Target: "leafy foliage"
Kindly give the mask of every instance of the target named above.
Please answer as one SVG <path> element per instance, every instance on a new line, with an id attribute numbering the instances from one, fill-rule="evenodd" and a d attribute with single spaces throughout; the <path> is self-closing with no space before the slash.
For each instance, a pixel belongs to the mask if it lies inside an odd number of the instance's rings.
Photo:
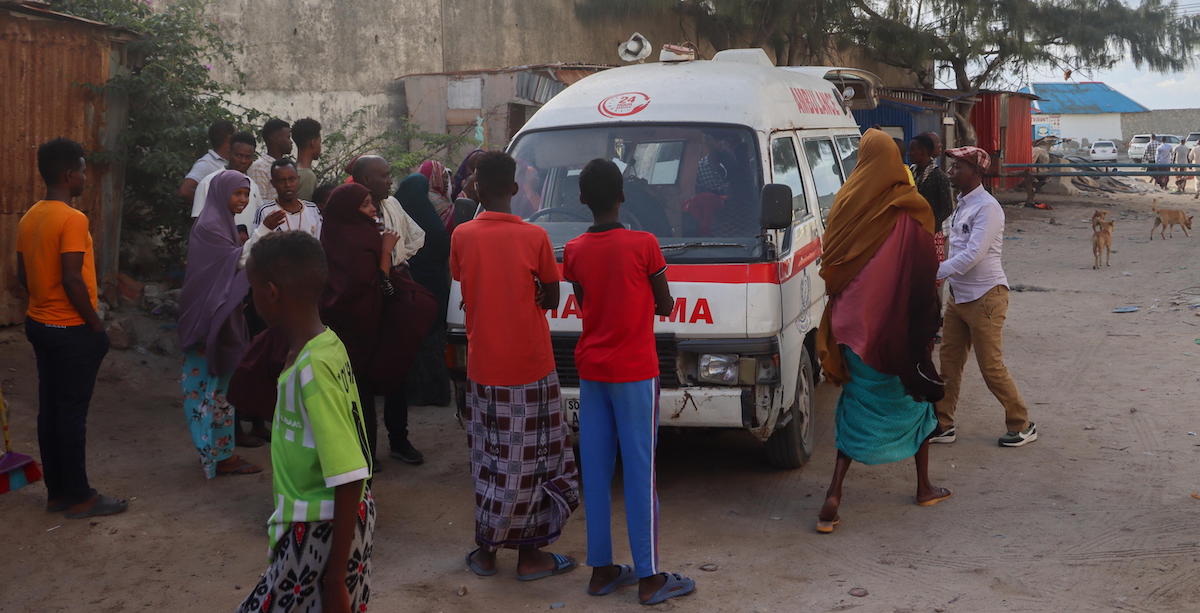
<path id="1" fill-rule="evenodd" d="M 232 66 L 237 48 L 221 36 L 216 23 L 207 17 L 208 0 L 178 0 L 154 9 L 146 0 L 55 0 L 53 9 L 132 30 L 140 36 L 126 46 L 133 67 L 126 73 L 115 76 L 106 84 L 88 84 L 93 88 L 114 90 L 127 96 L 130 111 L 120 150 L 112 153 L 126 162 L 124 213 L 122 222 L 123 244 L 154 240 L 163 262 L 178 267 L 190 225 L 190 207 L 180 201 L 175 191 L 194 161 L 208 149 L 207 128 L 216 120 L 225 119 L 246 127 L 258 121 L 262 114 L 232 104 L 229 96 L 239 90 L 214 79 L 211 65 L 218 61 Z"/>
<path id="2" fill-rule="evenodd" d="M 467 140 L 467 134 L 437 134 L 420 131 L 406 119 L 401 119 L 398 127 L 379 133 L 370 132 L 367 124 L 368 116 L 374 107 L 365 107 L 355 111 L 333 130 L 324 132 L 322 136 L 322 156 L 313 167 L 318 179 L 318 184 L 339 183 L 347 177 L 346 167 L 354 158 L 366 154 L 382 155 L 392 165 L 393 176 L 398 177 L 411 171 L 428 159 L 445 159 Z"/>

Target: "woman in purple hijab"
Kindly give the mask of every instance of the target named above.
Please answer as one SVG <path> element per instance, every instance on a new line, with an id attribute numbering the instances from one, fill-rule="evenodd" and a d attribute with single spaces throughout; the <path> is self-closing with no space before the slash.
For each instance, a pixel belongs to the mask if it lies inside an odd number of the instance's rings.
<path id="1" fill-rule="evenodd" d="M 250 184 L 248 176 L 233 170 L 225 170 L 212 179 L 204 207 L 191 231 L 188 245 L 186 274 L 180 298 L 179 339 L 184 352 L 182 385 L 184 412 L 207 479 L 220 474 L 248 474 L 260 472 L 260 468 L 233 454 L 236 421 L 235 410 L 226 397 L 230 379 L 248 344 L 248 333 L 242 304 L 249 290 L 246 273 L 238 267 L 243 248 L 233 217 L 248 205 Z"/>

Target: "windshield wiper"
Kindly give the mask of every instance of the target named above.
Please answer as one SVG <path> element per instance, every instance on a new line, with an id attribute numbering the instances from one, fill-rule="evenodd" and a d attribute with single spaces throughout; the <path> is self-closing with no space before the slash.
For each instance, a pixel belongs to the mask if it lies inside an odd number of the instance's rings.
<path id="1" fill-rule="evenodd" d="M 695 242 L 690 242 L 686 243 L 681 243 L 666 245 L 662 245 L 659 249 L 666 250 L 679 250 L 695 248 L 718 248 L 739 247 L 744 248 L 746 245 L 739 243 Z"/>

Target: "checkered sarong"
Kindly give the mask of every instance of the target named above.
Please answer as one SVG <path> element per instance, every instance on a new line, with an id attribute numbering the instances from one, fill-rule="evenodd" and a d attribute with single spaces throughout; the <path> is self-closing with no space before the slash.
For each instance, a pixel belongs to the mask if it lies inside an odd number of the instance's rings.
<path id="1" fill-rule="evenodd" d="M 466 395 L 468 442 L 471 452 L 471 468 L 475 483 L 476 521 L 476 543 L 490 552 L 500 548 L 543 547 L 557 540 L 570 514 L 579 505 L 578 471 L 561 405 L 557 374 L 553 372 L 537 382 L 516 386 L 488 386 L 469 381 Z"/>

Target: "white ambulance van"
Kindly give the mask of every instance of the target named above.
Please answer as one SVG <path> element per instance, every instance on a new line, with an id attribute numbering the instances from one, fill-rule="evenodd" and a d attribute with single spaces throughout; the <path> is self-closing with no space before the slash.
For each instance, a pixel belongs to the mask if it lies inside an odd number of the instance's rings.
<path id="1" fill-rule="evenodd" d="M 840 186 L 856 164 L 860 132 L 850 111 L 850 102 L 873 107 L 877 77 L 865 71 L 819 67 L 776 67 L 761 49 L 720 51 L 711 61 L 680 61 L 633 65 L 600 72 L 573 84 L 542 107 L 515 137 L 508 150 L 517 161 L 520 192 L 513 202 L 513 212 L 546 229 L 561 261 L 563 244 L 589 229 L 592 215 L 579 201 L 578 174 L 594 158 L 612 159 L 624 172 L 626 201 L 621 220 L 628 228 L 654 233 L 667 260 L 674 310 L 655 324 L 661 372 L 661 427 L 745 428 L 765 444 L 769 463 L 786 469 L 800 466 L 813 452 L 814 387 L 819 378 L 813 342 L 825 303 L 823 283 L 818 274 L 824 221 Z M 572 424 L 578 424 L 579 393 L 574 351 L 581 329 L 581 310 L 569 283 L 562 283 L 560 307 L 547 313 L 565 407 Z M 450 304 L 450 360 L 461 381 L 465 361 L 463 316 L 456 282 Z"/>

